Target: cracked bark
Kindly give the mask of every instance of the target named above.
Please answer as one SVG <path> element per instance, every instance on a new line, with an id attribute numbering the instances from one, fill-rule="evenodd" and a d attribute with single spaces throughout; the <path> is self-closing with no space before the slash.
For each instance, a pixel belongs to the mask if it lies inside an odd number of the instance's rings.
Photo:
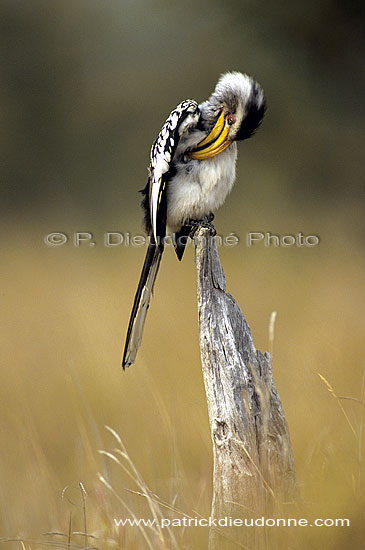
<path id="1" fill-rule="evenodd" d="M 274 384 L 270 353 L 262 353 L 255 348 L 250 329 L 241 310 L 230 294 L 226 293 L 225 278 L 211 229 L 202 226 L 195 234 L 195 258 L 197 274 L 197 293 L 201 358 L 213 447 L 214 463 L 212 513 L 213 518 L 247 518 L 265 515 L 281 508 L 283 502 L 294 501 L 298 496 L 298 486 L 288 428 L 281 402 Z M 212 529 L 210 535 L 210 550 L 220 549 L 230 544 L 229 540 L 242 541 L 244 531 L 241 527 L 239 532 Z M 260 546 L 259 540 L 255 540 L 255 549 Z M 244 540 L 252 543 L 252 536 Z"/>

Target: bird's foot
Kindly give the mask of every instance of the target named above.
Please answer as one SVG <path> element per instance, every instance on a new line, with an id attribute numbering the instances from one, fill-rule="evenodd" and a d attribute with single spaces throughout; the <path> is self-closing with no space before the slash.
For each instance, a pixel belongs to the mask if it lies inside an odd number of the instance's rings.
<path id="1" fill-rule="evenodd" d="M 193 239 L 195 234 L 200 227 L 202 227 L 209 228 L 212 232 L 214 237 L 216 234 L 216 230 L 212 222 L 214 219 L 214 214 L 210 213 L 202 219 L 200 220 L 196 220 L 190 219 L 187 223 L 186 221 L 186 225 L 191 226 L 191 230 L 189 236 L 189 237 Z"/>

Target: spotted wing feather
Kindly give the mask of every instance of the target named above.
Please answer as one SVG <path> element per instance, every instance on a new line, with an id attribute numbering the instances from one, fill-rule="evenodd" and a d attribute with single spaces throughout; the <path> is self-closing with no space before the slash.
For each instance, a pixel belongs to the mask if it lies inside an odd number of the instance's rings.
<path id="1" fill-rule="evenodd" d="M 189 126 L 196 126 L 199 118 L 199 110 L 197 102 L 193 100 L 185 100 L 176 107 L 170 114 L 159 134 L 151 149 L 150 160 L 150 176 L 148 184 L 148 206 L 150 217 L 151 231 L 156 243 L 163 249 L 163 240 L 166 234 L 166 213 L 167 209 L 166 200 L 166 190 L 173 168 L 173 160 L 181 135 L 187 130 Z"/>

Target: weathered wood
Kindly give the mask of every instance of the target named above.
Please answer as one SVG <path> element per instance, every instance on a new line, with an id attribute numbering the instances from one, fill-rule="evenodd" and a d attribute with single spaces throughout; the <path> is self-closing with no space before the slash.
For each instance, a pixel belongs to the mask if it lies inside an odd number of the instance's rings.
<path id="1" fill-rule="evenodd" d="M 273 381 L 272 362 L 270 353 L 263 354 L 255 348 L 250 329 L 239 307 L 230 294 L 226 293 L 224 272 L 220 263 L 216 244 L 210 228 L 200 227 L 195 235 L 195 253 L 197 276 L 197 292 L 201 357 L 213 447 L 214 465 L 212 518 L 234 517 L 239 518 L 249 518 L 273 512 L 275 505 L 296 499 L 298 492 L 298 487 L 288 428 L 281 402 Z M 211 531 L 210 549 L 222 548 L 222 540 L 216 531 Z"/>

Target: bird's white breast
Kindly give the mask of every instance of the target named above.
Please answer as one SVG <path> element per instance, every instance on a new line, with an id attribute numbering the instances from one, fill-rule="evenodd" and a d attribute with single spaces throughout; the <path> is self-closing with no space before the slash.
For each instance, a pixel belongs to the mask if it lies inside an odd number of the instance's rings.
<path id="1" fill-rule="evenodd" d="M 177 163 L 176 168 L 176 175 L 169 181 L 167 189 L 167 224 L 171 231 L 178 231 L 182 225 L 190 219 L 200 220 L 223 204 L 227 194 L 231 191 L 235 178 L 235 166 L 237 155 L 237 147 L 234 142 L 228 149 L 212 158 L 200 161 L 192 160 L 186 163 Z"/>

